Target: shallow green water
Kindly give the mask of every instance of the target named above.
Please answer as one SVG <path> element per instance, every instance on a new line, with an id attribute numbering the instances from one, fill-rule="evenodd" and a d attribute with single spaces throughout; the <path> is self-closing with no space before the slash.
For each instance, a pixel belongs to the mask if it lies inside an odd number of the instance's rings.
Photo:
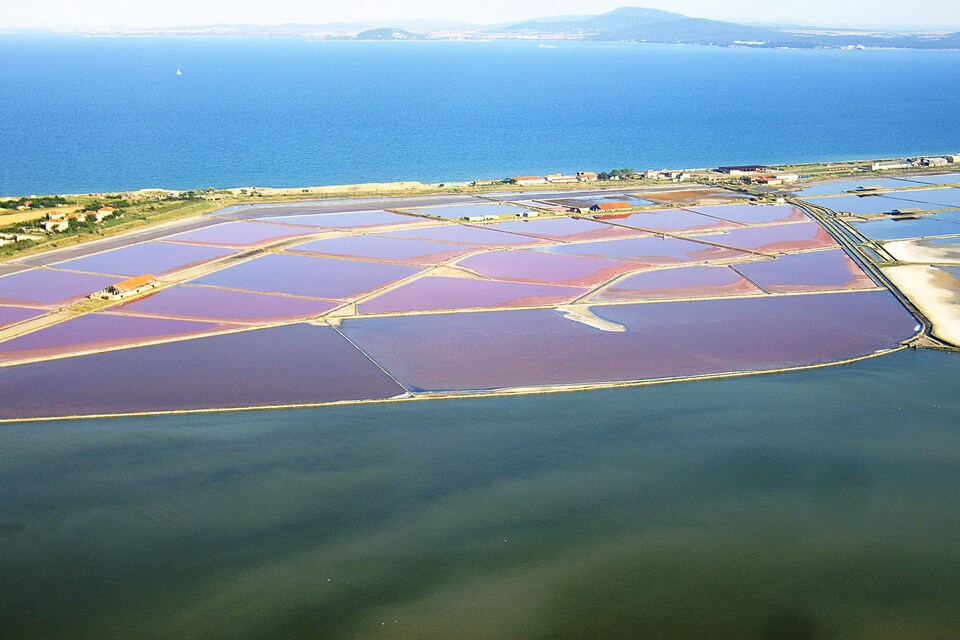
<path id="1" fill-rule="evenodd" d="M 0 636 L 21 638 L 598 638 L 950 638 L 960 626 L 960 356 L 911 351 L 852 366 L 743 379 L 577 394 L 222 415 L 0 426 Z"/>

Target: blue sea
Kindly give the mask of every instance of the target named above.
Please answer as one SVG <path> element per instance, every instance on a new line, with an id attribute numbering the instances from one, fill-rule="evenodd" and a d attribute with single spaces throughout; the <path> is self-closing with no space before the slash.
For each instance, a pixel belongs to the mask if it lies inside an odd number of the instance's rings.
<path id="1" fill-rule="evenodd" d="M 583 169 L 701 167 L 725 163 L 817 161 L 960 152 L 960 51 L 854 51 L 768 50 L 638 44 L 564 43 L 550 50 L 525 42 L 325 42 L 306 39 L 206 37 L 106 38 L 0 36 L 0 149 L 0 195 L 121 190 L 150 187 L 183 188 L 314 185 L 397 180 L 448 181 Z"/>

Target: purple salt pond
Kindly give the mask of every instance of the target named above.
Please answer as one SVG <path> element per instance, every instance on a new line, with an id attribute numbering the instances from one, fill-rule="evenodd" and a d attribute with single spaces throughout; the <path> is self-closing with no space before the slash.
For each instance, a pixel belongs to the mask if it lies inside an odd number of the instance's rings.
<path id="1" fill-rule="evenodd" d="M 441 226 L 425 228 L 420 228 L 388 233 L 392 237 L 427 240 L 495 247 L 504 246 L 518 246 L 542 244 L 546 241 L 535 238 L 498 231 L 487 228 L 460 224 L 450 224 Z"/>
<path id="2" fill-rule="evenodd" d="M 500 308 L 553 305 L 568 302 L 586 293 L 588 289 L 540 284 L 428 276 L 416 280 L 359 305 L 360 314 L 371 314 L 463 309 Z"/>
<path id="3" fill-rule="evenodd" d="M 671 264 L 689 262 L 699 262 L 744 257 L 749 255 L 739 251 L 700 243 L 690 240 L 656 236 L 642 237 L 573 244 L 567 244 L 537 249 L 543 252 L 567 255 L 577 255 L 593 257 L 635 261 L 644 264 Z"/>
<path id="4" fill-rule="evenodd" d="M 313 241 L 288 248 L 287 251 L 320 255 L 338 256 L 364 258 L 424 265 L 436 265 L 477 250 L 476 246 L 450 244 L 377 235 L 359 235 Z"/>
<path id="5" fill-rule="evenodd" d="M 372 211 L 343 213 L 315 214 L 273 217 L 263 219 L 280 223 L 327 229 L 353 229 L 417 225 L 424 224 L 424 219 L 380 210 Z"/>
<path id="6" fill-rule="evenodd" d="M 805 222 L 759 227 L 742 228 L 722 233 L 695 237 L 694 240 L 701 240 L 735 248 L 751 250 L 764 253 L 772 253 L 834 247 L 839 246 L 827 231 L 814 222 Z"/>
<path id="7" fill-rule="evenodd" d="M 7 326 L 42 315 L 47 312 L 47 310 L 5 306 L 0 305 L 0 328 Z"/>
<path id="8" fill-rule="evenodd" d="M 758 224 L 801 221 L 810 219 L 800 209 L 792 205 L 764 205 L 735 204 L 717 206 L 690 208 L 690 211 L 741 224 Z"/>
<path id="9" fill-rule="evenodd" d="M 118 282 L 121 278 L 39 269 L 23 271 L 11 275 L 0 277 L 0 302 L 14 302 L 37 303 L 44 305 L 55 305 L 81 298 Z"/>
<path id="10" fill-rule="evenodd" d="M 718 300 L 592 307 L 594 314 L 626 328 L 625 332 L 604 331 L 565 318 L 551 309 L 390 317 L 346 320 L 340 330 L 409 389 L 424 391 L 460 391 L 532 386 L 642 380 L 727 372 L 758 371 L 831 362 L 870 354 L 897 346 L 900 341 L 914 334 L 916 320 L 886 291 L 779 297 L 770 296 Z"/>
<path id="11" fill-rule="evenodd" d="M 732 267 L 768 292 L 792 292 L 826 290 L 871 288 L 877 286 L 844 251 L 836 250 L 785 255 L 774 259 L 739 264 Z"/>
<path id="12" fill-rule="evenodd" d="M 191 283 L 255 291 L 281 293 L 300 296 L 331 299 L 351 299 L 417 273 L 422 269 L 413 266 L 272 253 L 202 277 Z"/>
<path id="13" fill-rule="evenodd" d="M 131 313 L 179 318 L 244 322 L 282 321 L 315 317 L 336 307 L 337 303 L 326 300 L 281 296 L 193 286 L 176 286 L 139 300 L 125 304 L 119 309 Z"/>
<path id="14" fill-rule="evenodd" d="M 212 323 L 99 314 L 92 314 L 79 317 L 0 343 L 0 361 L 7 361 L 43 357 L 50 357 L 77 352 L 121 346 L 139 342 L 196 335 L 224 328 L 220 324 Z"/>
<path id="15" fill-rule="evenodd" d="M 763 293 L 739 274 L 728 267 L 700 266 L 687 267 L 643 272 L 631 275 L 590 298 L 590 302 L 613 302 L 654 300 L 688 298 L 703 298 L 758 294 Z"/>
<path id="16" fill-rule="evenodd" d="M 234 247 L 248 247 L 262 244 L 277 240 L 315 233 L 315 231 L 307 228 L 285 225 L 243 221 L 220 224 L 170 236 L 163 239 L 172 242 Z"/>
<path id="17" fill-rule="evenodd" d="M 469 257 L 459 262 L 458 265 L 472 270 L 480 275 L 496 279 L 587 287 L 599 284 L 628 271 L 637 269 L 640 265 L 610 260 L 563 255 L 523 250 L 507 250 L 487 253 Z"/>
<path id="18" fill-rule="evenodd" d="M 409 211 L 422 215 L 445 219 L 462 219 L 470 217 L 491 215 L 496 216 L 502 216 L 522 214 L 529 210 L 514 205 L 502 203 L 493 203 L 475 204 L 471 203 L 461 205 L 439 206 L 409 209 Z"/>
<path id="19" fill-rule="evenodd" d="M 733 223 L 681 209 L 666 209 L 632 214 L 615 218 L 609 218 L 612 222 L 637 229 L 667 232 L 685 232 L 732 228 L 738 226 Z"/>
<path id="20" fill-rule="evenodd" d="M 564 217 L 505 222 L 491 225 L 486 228 L 533 236 L 550 240 L 567 241 L 590 240 L 615 237 L 634 236 L 643 233 L 636 230 L 578 218 Z"/>
<path id="21" fill-rule="evenodd" d="M 131 277 L 146 274 L 159 275 L 181 269 L 235 253 L 233 250 L 225 248 L 154 241 L 130 246 L 59 263 L 54 267 L 65 269 Z"/>
<path id="22" fill-rule="evenodd" d="M 284 405 L 388 398 L 405 393 L 402 388 L 332 328 L 307 325 L 293 325 L 11 367 L 0 370 L 0 419 L 154 411 Z M 52 403 L 50 394 L 37 390 L 56 389 L 56 401 Z"/>

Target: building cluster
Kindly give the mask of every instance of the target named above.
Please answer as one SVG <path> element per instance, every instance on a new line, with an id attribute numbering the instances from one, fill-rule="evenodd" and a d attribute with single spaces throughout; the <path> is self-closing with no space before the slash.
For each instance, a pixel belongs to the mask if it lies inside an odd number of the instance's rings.
<path id="1" fill-rule="evenodd" d="M 102 290 L 90 294 L 90 299 L 116 300 L 136 295 L 148 290 L 158 287 L 160 283 L 153 275 L 146 274 L 119 282 L 109 286 Z"/>
<path id="2" fill-rule="evenodd" d="M 960 155 L 949 155 L 945 156 L 911 158 L 903 160 L 887 161 L 880 161 L 874 162 L 869 165 L 870 171 L 879 171 L 928 167 L 939 167 L 951 164 L 960 164 Z"/>
<path id="3" fill-rule="evenodd" d="M 98 224 L 102 222 L 105 218 L 116 215 L 118 210 L 112 207 L 104 206 L 97 210 L 86 210 L 69 214 L 56 212 L 48 214 L 47 218 L 43 224 L 44 229 L 49 232 L 62 232 L 67 230 L 72 222 L 83 222 L 92 221 Z"/>
<path id="4" fill-rule="evenodd" d="M 800 179 L 800 175 L 792 173 L 780 172 L 772 168 L 762 165 L 743 165 L 739 166 L 725 166 L 717 168 L 716 172 L 733 177 L 739 177 L 743 183 L 770 186 L 781 185 L 796 182 Z"/>
<path id="5" fill-rule="evenodd" d="M 12 233 L 10 234 L 0 234 L 0 247 L 18 242 L 27 241 L 33 241 L 40 240 L 42 236 L 26 233 Z"/>

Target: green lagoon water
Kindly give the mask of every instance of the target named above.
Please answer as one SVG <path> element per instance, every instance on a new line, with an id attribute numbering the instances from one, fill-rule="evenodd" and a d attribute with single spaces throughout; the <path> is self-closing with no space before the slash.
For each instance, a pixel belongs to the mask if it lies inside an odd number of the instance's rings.
<path id="1" fill-rule="evenodd" d="M 714 638 L 719 639 L 956 638 L 960 630 L 960 356 L 909 351 L 863 363 L 814 371 L 613 391 L 272 412 L 0 425 L 0 638 Z"/>

